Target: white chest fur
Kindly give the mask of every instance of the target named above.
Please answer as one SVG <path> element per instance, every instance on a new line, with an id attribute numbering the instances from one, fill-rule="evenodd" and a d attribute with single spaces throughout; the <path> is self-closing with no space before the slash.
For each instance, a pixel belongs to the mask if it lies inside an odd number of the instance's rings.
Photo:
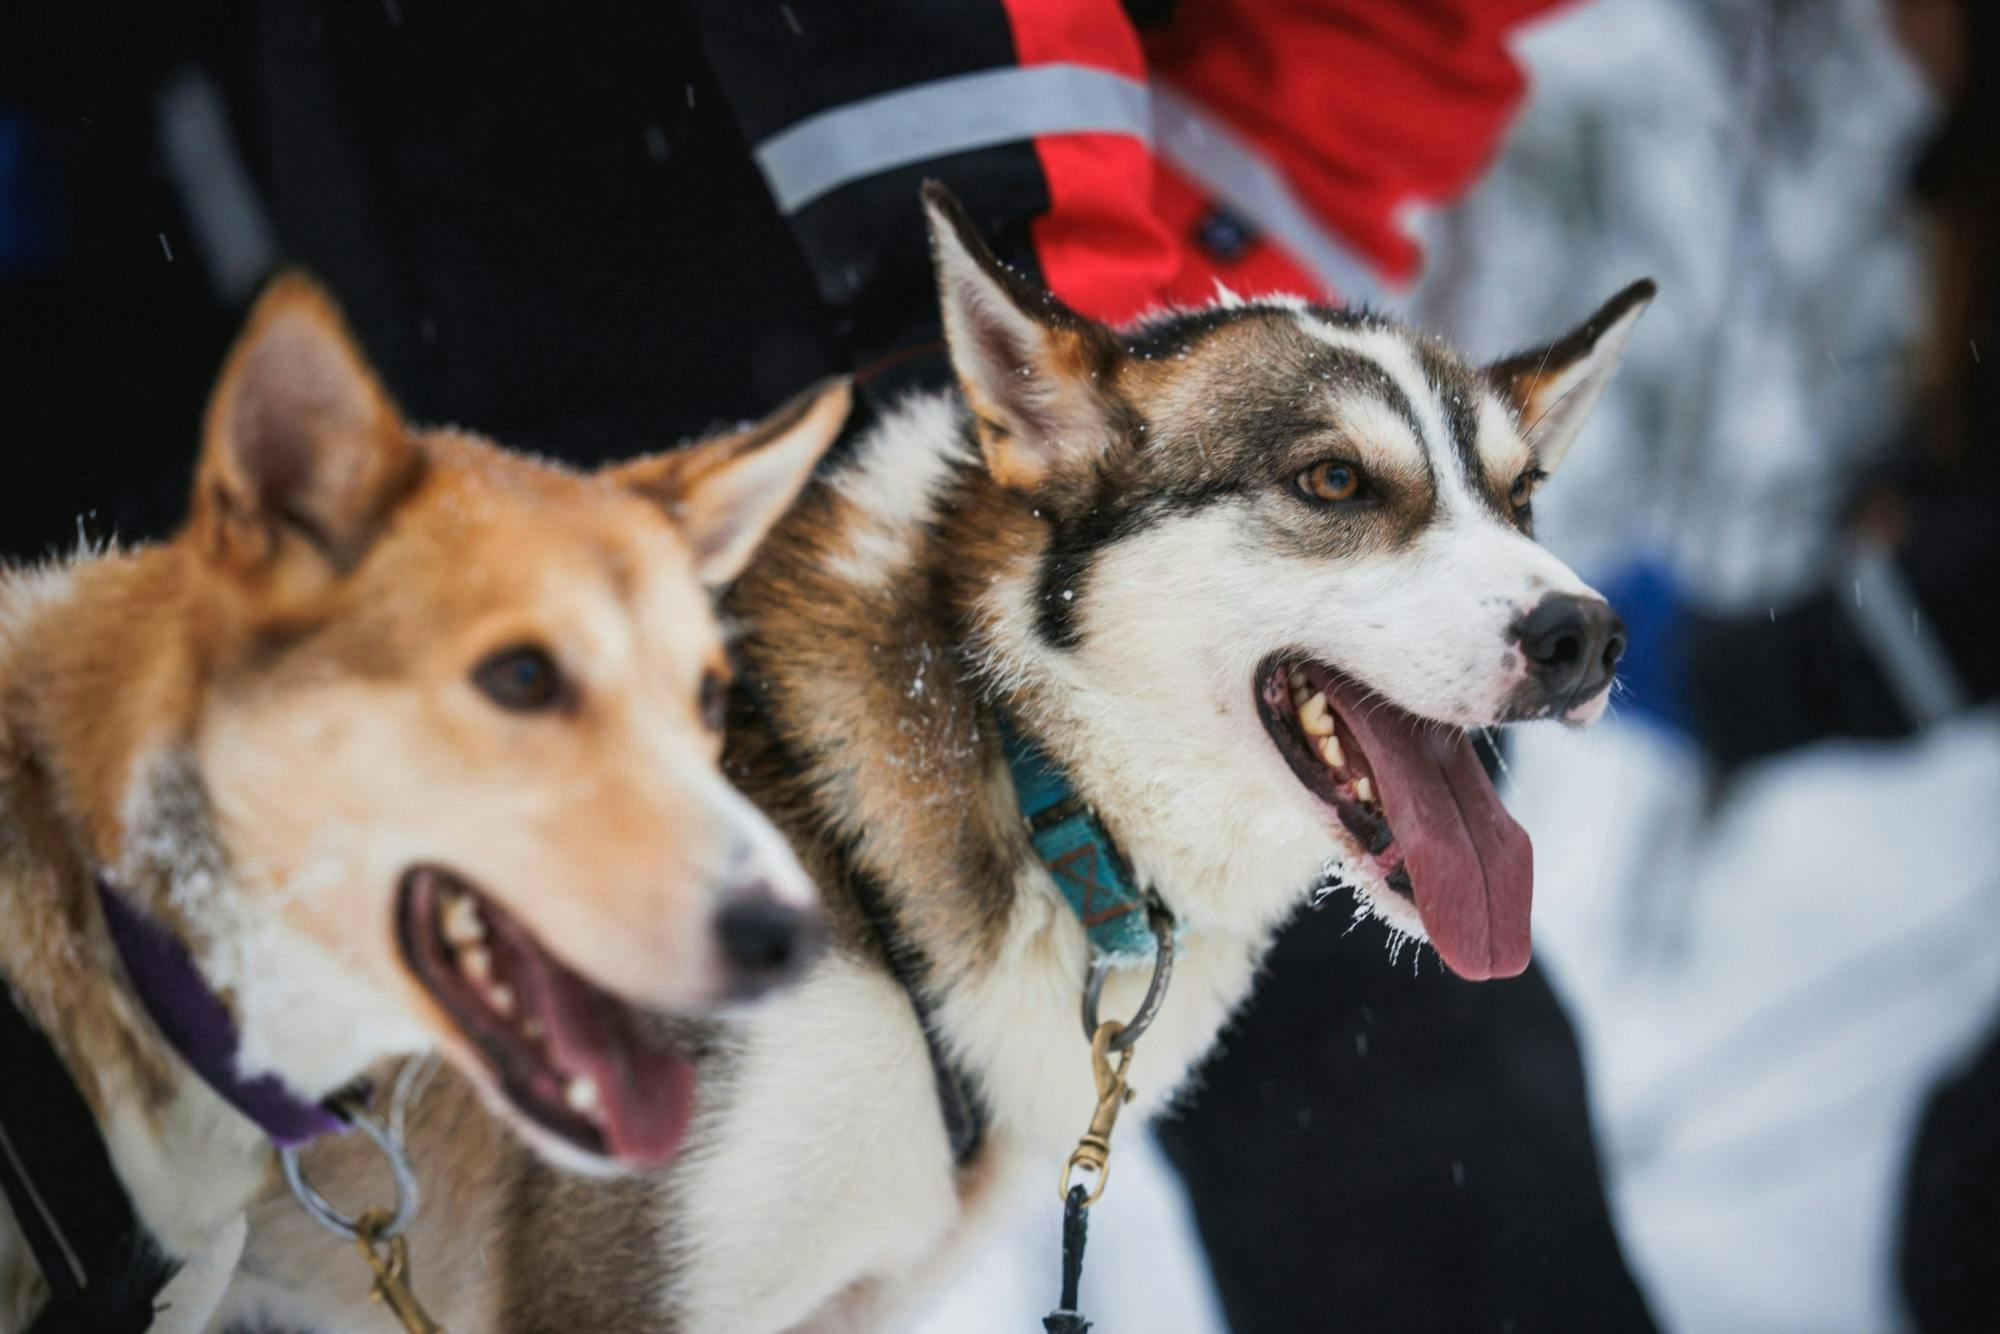
<path id="1" fill-rule="evenodd" d="M 958 1191 L 928 1052 L 911 1004 L 896 982 L 878 969 L 832 958 L 799 987 L 767 1003 L 750 1022 L 745 1049 L 701 1125 L 683 1171 L 677 1212 L 687 1231 L 674 1241 L 681 1278 L 675 1301 L 689 1330 L 777 1331 L 821 1319 L 861 1287 L 876 1290 L 875 1313 L 906 1295 L 915 1275 L 936 1273 L 935 1259 L 971 1222 Z M 973 1080 L 991 1117 L 984 1172 L 1043 1171 L 1049 1179 L 1089 1122 L 1096 1095 L 1079 1013 L 1086 947 L 1083 933 L 1045 882 L 1024 886 L 1019 908 L 991 968 L 949 988 L 936 1013 L 945 1041 Z M 1212 1042 L 1253 979 L 1257 949 L 1241 938 L 1202 933 L 1185 941 L 1165 1005 L 1134 1057 L 1130 1077 L 1137 1094 L 1125 1125 L 1159 1110 Z M 1146 985 L 1143 973 L 1114 974 L 1102 998 L 1106 1016 L 1131 1013 Z"/>

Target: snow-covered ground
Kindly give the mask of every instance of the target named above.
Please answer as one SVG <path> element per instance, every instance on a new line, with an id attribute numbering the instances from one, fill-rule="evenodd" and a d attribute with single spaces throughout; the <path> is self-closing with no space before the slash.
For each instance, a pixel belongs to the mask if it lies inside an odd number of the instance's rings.
<path id="1" fill-rule="evenodd" d="M 1701 776 L 1681 744 L 1643 725 L 1609 725 L 1589 735 L 1526 733 L 1513 759 L 1514 807 L 1537 841 L 1537 951 L 1577 1023 L 1615 1214 L 1631 1261 L 1660 1319 L 1673 1330 L 1861 1334 L 1903 1327 L 1893 1281 L 1893 1230 L 1911 1132 L 1926 1089 L 1980 1038 L 2000 1007 L 2000 714 L 1941 727 L 1916 746 L 1829 744 L 1763 768 L 1713 817 L 1703 809 Z"/>

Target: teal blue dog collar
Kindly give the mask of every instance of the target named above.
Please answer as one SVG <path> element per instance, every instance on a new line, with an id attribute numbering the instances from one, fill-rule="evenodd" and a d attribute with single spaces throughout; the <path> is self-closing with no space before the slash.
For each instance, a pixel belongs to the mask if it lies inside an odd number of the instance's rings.
<path id="1" fill-rule="evenodd" d="M 1091 807 L 1073 790 L 1057 765 L 1040 747 L 1003 721 L 1001 725 L 1004 752 L 1035 851 L 1087 932 L 1094 960 L 1117 968 L 1153 964 L 1158 944 L 1148 914 L 1158 906 L 1136 883 L 1129 865 Z"/>

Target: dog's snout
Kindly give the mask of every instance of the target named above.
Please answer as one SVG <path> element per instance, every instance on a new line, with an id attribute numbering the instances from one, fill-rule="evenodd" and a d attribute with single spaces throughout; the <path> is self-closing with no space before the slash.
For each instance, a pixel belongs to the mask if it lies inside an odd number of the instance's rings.
<path id="1" fill-rule="evenodd" d="M 715 930 L 727 971 L 730 995 L 739 998 L 751 997 L 791 979 L 819 953 L 825 942 L 825 926 L 818 912 L 789 905 L 778 900 L 767 888 L 761 886 L 736 895 L 716 913 Z"/>
<path id="2" fill-rule="evenodd" d="M 1515 635 L 1528 662 L 1529 671 L 1551 698 L 1572 705 L 1589 699 L 1608 685 L 1627 644 L 1623 622 L 1609 603 L 1599 598 L 1561 594 L 1548 596 L 1514 625 Z"/>

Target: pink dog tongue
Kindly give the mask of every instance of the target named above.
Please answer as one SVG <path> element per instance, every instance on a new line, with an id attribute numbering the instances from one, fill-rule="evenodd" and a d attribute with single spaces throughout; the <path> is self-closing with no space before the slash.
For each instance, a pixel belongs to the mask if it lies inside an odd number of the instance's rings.
<path id="1" fill-rule="evenodd" d="M 603 1115 L 605 1143 L 614 1157 L 636 1165 L 656 1164 L 671 1158 L 680 1143 L 691 1113 L 694 1082 L 692 1066 L 675 1053 L 653 1046 L 639 1028 L 639 1017 L 626 1006 L 537 950 L 523 960 L 534 1009 L 546 1026 L 548 1049 L 563 1070 L 593 1080 Z"/>
<path id="2" fill-rule="evenodd" d="M 1377 698 L 1342 699 L 1341 716 L 1355 731 L 1407 868 L 1419 914 L 1433 946 L 1452 970 L 1470 981 L 1517 975 L 1527 967 L 1531 949 L 1532 848 L 1529 837 L 1504 808 L 1463 731 L 1427 723 Z"/>

